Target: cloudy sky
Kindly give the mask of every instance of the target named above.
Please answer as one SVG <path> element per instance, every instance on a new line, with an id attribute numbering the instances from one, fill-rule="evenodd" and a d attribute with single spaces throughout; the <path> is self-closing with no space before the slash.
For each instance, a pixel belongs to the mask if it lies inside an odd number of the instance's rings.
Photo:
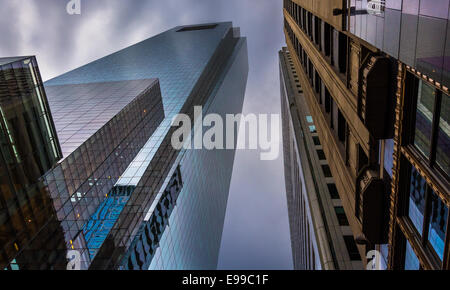
<path id="1" fill-rule="evenodd" d="M 69 0 L 0 0 L 0 57 L 23 55 L 36 55 L 44 81 L 147 38 L 179 25 L 224 21 L 233 21 L 234 26 L 240 26 L 242 35 L 248 37 L 249 60 L 250 70 L 243 113 L 280 113 L 278 61 L 277 52 L 284 44 L 282 29 L 282 0 L 81 0 L 82 15 L 68 15 L 65 8 Z M 219 269 L 291 269 L 292 267 L 285 193 L 282 154 L 276 161 L 259 161 L 259 151 L 237 151 L 219 261 Z"/>

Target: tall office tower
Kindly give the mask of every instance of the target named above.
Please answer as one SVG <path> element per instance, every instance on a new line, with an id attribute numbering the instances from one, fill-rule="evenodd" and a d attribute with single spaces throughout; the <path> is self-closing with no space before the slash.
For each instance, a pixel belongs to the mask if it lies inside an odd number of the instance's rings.
<path id="1" fill-rule="evenodd" d="M 283 48 L 279 53 L 281 93 L 284 163 L 285 169 L 286 189 L 294 269 L 303 270 L 324 269 L 328 270 L 345 269 L 362 269 L 362 263 L 347 219 L 326 159 L 313 118 L 310 114 L 305 99 L 291 55 L 287 48 Z"/>
<path id="2" fill-rule="evenodd" d="M 46 90 L 57 100 L 62 100 L 73 91 L 92 92 L 98 88 L 98 94 L 103 95 L 113 94 L 125 82 L 147 82 L 154 78 L 159 79 L 165 118 L 124 172 L 114 171 L 107 186 L 114 185 L 107 197 L 102 199 L 90 217 L 84 217 L 75 229 L 71 244 L 81 255 L 81 268 L 98 269 L 210 269 L 216 268 L 234 158 L 234 150 L 201 150 L 175 149 L 171 143 L 172 134 L 178 127 L 171 127 L 172 118 L 179 113 L 184 113 L 194 120 L 194 106 L 202 106 L 203 114 L 214 113 L 221 115 L 241 113 L 248 71 L 246 39 L 239 36 L 239 29 L 233 28 L 231 22 L 177 27 L 62 75 L 45 83 Z M 69 197 L 88 206 L 91 201 L 85 201 L 84 190 Z M 65 133 L 68 148 L 74 148 L 79 145 Z M 61 102 L 61 111 L 66 113 L 65 105 Z M 112 84 L 118 85 L 115 89 L 106 89 Z"/>
<path id="3" fill-rule="evenodd" d="M 108 196 L 119 176 L 127 167 L 160 123 L 164 115 L 158 82 L 154 79 L 52 86 L 44 91 L 35 58 L 19 58 L 13 63 L 3 65 L 2 86 L 3 145 L 2 152 L 8 163 L 3 163 L 5 176 L 1 183 L 5 208 L 2 221 L 1 236 L 6 238 L 1 247 L 5 253 L 0 265 L 15 269 L 66 269 L 70 250 L 77 249 L 80 257 L 87 255 L 81 249 L 87 249 L 90 244 L 83 230 L 86 222 L 94 213 L 98 205 L 109 200 Z M 84 266 L 89 260 L 81 259 Z M 7 156 L 12 152 L 15 157 Z"/>
<path id="4" fill-rule="evenodd" d="M 44 184 L 40 178 L 45 172 L 54 166 L 62 156 L 37 64 L 34 57 L 16 57 L 14 58 L 0 58 L 0 154 L 0 269 L 18 269 L 21 262 L 17 256 L 34 237 L 40 235 L 39 231 L 44 225 L 48 224 L 54 227 L 54 237 L 47 237 L 46 245 L 56 247 L 56 240 L 63 237 L 62 229 L 55 219 L 55 213 L 49 196 L 46 192 Z"/>
<path id="5" fill-rule="evenodd" d="M 301 86 L 340 197 L 364 264 L 368 262 L 367 257 L 379 256 L 375 250 L 381 253 L 381 266 L 391 269 L 450 269 L 449 259 L 448 208 L 450 204 L 449 187 L 449 66 L 448 1 L 419 0 L 415 1 L 328 1 L 284 0 L 284 12 L 286 41 Z M 370 267 L 379 259 L 370 259 Z"/>

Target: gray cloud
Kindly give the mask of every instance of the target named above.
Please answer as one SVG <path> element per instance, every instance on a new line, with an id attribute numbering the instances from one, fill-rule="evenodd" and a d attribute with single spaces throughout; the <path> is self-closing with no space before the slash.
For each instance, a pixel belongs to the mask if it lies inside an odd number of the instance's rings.
<path id="1" fill-rule="evenodd" d="M 248 37 L 250 71 L 244 108 L 244 113 L 254 112 L 279 113 L 280 104 L 279 97 L 278 61 L 277 51 L 284 45 L 282 29 L 282 1 L 264 0 L 100 0 L 82 0 L 82 15 L 69 16 L 64 8 L 69 0 L 0 0 L 0 56 L 25 55 L 36 55 L 43 79 L 46 80 L 178 25 L 220 21 L 233 21 L 234 26 L 241 26 L 241 34 Z M 259 151 L 237 151 L 223 236 L 219 267 L 225 269 L 283 269 L 292 268 L 283 171 L 282 154 L 276 161 L 259 161 Z"/>

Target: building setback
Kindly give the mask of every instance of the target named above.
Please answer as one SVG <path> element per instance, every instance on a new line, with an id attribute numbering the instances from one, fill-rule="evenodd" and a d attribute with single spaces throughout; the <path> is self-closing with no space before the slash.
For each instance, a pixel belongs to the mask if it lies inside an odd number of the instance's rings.
<path id="1" fill-rule="evenodd" d="M 284 0 L 284 29 L 287 45 L 310 113 L 313 119 L 327 160 L 362 260 L 366 265 L 368 252 L 375 249 L 381 253 L 381 267 L 392 269 L 449 269 L 448 209 L 450 204 L 449 187 L 449 82 L 449 57 L 450 37 L 447 32 L 449 1 L 396 1 L 377 1 L 378 5 L 370 5 L 365 1 L 326 1 Z"/>

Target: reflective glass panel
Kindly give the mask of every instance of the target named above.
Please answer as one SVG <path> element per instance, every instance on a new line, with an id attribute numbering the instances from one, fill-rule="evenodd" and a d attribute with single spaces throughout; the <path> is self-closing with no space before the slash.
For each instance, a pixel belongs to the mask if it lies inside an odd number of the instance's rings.
<path id="1" fill-rule="evenodd" d="M 437 148 L 436 157 L 436 161 L 438 165 L 446 174 L 448 177 L 450 174 L 450 166 L 449 168 L 450 159 L 449 155 L 450 149 L 450 128 L 449 124 L 450 112 L 450 96 L 443 93 L 442 96 L 440 117 L 438 135 Z"/>
<path id="2" fill-rule="evenodd" d="M 425 83 L 420 80 L 419 85 L 417 101 L 417 105 L 416 118 L 415 128 L 414 145 L 428 158 L 430 154 L 430 147 L 432 128 L 433 113 L 435 101 L 435 96 L 436 92 L 434 88 Z"/>
<path id="3" fill-rule="evenodd" d="M 420 266 L 419 260 L 418 259 L 411 246 L 409 242 L 407 240 L 406 244 L 405 263 L 405 270 L 418 270 Z"/>
<path id="4" fill-rule="evenodd" d="M 411 174 L 410 184 L 410 188 L 409 207 L 408 216 L 418 232 L 422 234 L 424 216 L 425 206 L 425 195 L 427 186 L 425 181 L 420 175 L 414 167 L 412 167 Z"/>
<path id="5" fill-rule="evenodd" d="M 445 242 L 445 238 L 448 216 L 448 208 L 437 195 L 433 191 L 432 196 L 431 211 L 431 215 L 429 227 L 428 238 L 429 242 L 442 261 L 444 250 Z"/>

